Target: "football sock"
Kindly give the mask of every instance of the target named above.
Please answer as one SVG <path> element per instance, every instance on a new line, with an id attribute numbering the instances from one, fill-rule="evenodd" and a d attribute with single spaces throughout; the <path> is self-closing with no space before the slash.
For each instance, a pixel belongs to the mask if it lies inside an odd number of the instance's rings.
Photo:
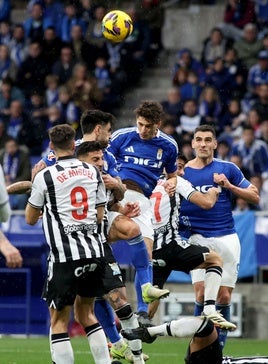
<path id="1" fill-rule="evenodd" d="M 231 305 L 229 304 L 223 305 L 225 304 L 218 304 L 217 303 L 216 308 L 223 316 L 227 321 L 229 321 L 231 320 L 230 309 Z M 227 330 L 217 328 L 219 341 L 222 348 L 224 348 L 227 338 L 227 334 L 228 334 Z"/>
<path id="2" fill-rule="evenodd" d="M 106 335 L 112 343 L 118 342 L 121 338 L 121 337 L 118 332 L 115 322 L 114 312 L 112 308 L 108 302 L 105 299 L 99 298 L 97 300 L 96 298 L 94 309 L 95 315 L 97 319 L 101 325 Z"/>
<path id="3" fill-rule="evenodd" d="M 215 312 L 216 308 L 215 307 L 216 300 L 221 282 L 222 278 L 222 268 L 218 266 L 214 266 L 206 269 L 205 276 L 204 285 L 205 289 L 204 296 L 204 312 L 205 314 L 209 314 L 213 312 Z"/>
<path id="4" fill-rule="evenodd" d="M 130 305 L 128 304 L 123 305 L 120 309 L 116 310 L 115 311 L 121 323 L 122 329 L 129 329 L 138 328 L 139 324 L 136 316 L 133 312 Z M 134 363 L 141 363 L 143 362 L 142 355 L 142 344 L 141 340 L 129 340 L 128 343 L 131 350 L 134 356 Z"/>
<path id="5" fill-rule="evenodd" d="M 201 324 L 200 319 L 201 318 L 195 317 L 191 318 L 184 318 L 177 320 L 175 320 L 165 324 L 157 326 L 149 327 L 147 329 L 151 336 L 164 336 L 185 337 L 191 337 L 195 332 L 199 330 L 200 327 L 203 323 L 203 319 Z"/>
<path id="6" fill-rule="evenodd" d="M 58 364 L 73 364 L 74 362 L 74 356 L 73 351 L 68 333 L 62 333 L 58 334 L 50 334 L 52 359 L 54 362 Z"/>
<path id="7" fill-rule="evenodd" d="M 105 364 L 110 363 L 110 356 L 106 339 L 104 332 L 102 328 L 99 323 L 97 323 L 87 327 L 84 329 L 86 333 L 88 340 L 90 348 L 94 361 L 95 364 Z"/>
<path id="8" fill-rule="evenodd" d="M 199 316 L 203 313 L 204 305 L 203 303 L 196 301 L 195 300 L 194 312 L 194 316 Z"/>
<path id="9" fill-rule="evenodd" d="M 135 278 L 135 285 L 137 297 L 137 311 L 147 311 L 147 304 L 143 302 L 141 288 L 142 284 L 151 283 L 152 280 L 150 275 L 149 266 L 149 261 L 147 249 L 145 243 L 141 234 L 133 238 L 126 240 L 129 246 L 131 258 L 132 263 L 136 271 Z"/>

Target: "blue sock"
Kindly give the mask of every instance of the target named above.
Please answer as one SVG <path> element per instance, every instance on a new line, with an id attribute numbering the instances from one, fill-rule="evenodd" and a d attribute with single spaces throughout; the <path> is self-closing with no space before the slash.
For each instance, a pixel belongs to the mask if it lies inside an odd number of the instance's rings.
<path id="1" fill-rule="evenodd" d="M 142 294 L 141 285 L 136 272 L 134 282 L 136 291 L 137 303 L 137 312 L 145 311 L 146 313 L 148 310 L 148 305 L 143 301 Z"/>
<path id="2" fill-rule="evenodd" d="M 101 298 L 97 298 L 95 302 L 94 312 L 106 335 L 112 343 L 114 343 L 120 340 L 121 338 L 119 334 L 115 323 L 114 312 L 112 308 L 109 303 L 105 300 Z"/>
<path id="3" fill-rule="evenodd" d="M 131 239 L 126 240 L 127 244 L 128 242 L 131 258 L 132 263 L 136 271 L 140 285 L 142 285 L 146 283 L 151 282 L 149 272 L 148 270 L 149 266 L 149 261 L 147 249 L 145 243 L 141 234 Z"/>
<path id="4" fill-rule="evenodd" d="M 194 316 L 200 316 L 202 313 L 204 308 L 204 304 L 200 302 L 195 301 L 194 312 Z"/>
<path id="5" fill-rule="evenodd" d="M 231 317 L 230 316 L 230 309 L 231 305 L 229 304 L 217 304 L 216 306 L 216 310 L 220 312 L 227 321 L 230 321 Z M 218 337 L 220 344 L 223 350 L 227 339 L 227 330 L 217 328 L 218 333 Z"/>

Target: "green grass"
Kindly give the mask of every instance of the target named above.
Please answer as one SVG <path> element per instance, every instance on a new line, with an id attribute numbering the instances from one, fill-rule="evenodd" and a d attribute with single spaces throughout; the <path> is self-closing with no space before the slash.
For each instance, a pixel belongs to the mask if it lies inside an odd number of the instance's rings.
<path id="1" fill-rule="evenodd" d="M 17 338 L 3 336 L 0 340 L 0 363 L 7 364 L 51 364 L 48 340 L 46 337 Z M 188 341 L 172 338 L 159 338 L 152 344 L 144 344 L 144 351 L 151 357 L 148 363 L 157 364 L 184 363 L 183 360 Z M 268 355 L 267 344 L 267 340 L 239 339 L 228 339 L 225 351 L 226 355 L 238 356 L 261 355 Z M 72 343 L 75 354 L 75 364 L 93 364 L 93 360 L 88 348 L 86 337 L 72 338 Z"/>

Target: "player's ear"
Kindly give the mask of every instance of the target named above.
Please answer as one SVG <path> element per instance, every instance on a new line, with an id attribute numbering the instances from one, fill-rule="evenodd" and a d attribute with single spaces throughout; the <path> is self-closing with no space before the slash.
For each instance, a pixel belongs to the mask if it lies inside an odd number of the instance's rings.
<path id="1" fill-rule="evenodd" d="M 101 125 L 96 125 L 94 129 L 94 131 L 96 135 L 100 135 L 101 131 Z"/>

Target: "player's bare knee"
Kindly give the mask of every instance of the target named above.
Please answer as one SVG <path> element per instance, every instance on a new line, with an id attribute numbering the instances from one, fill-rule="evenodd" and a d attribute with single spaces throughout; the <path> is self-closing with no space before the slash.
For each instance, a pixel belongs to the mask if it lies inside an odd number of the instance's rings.
<path id="1" fill-rule="evenodd" d="M 207 266 L 217 266 L 221 267 L 223 266 L 223 262 L 222 259 L 219 254 L 212 250 L 210 250 L 209 253 L 206 254 L 206 259 L 205 261 Z"/>

